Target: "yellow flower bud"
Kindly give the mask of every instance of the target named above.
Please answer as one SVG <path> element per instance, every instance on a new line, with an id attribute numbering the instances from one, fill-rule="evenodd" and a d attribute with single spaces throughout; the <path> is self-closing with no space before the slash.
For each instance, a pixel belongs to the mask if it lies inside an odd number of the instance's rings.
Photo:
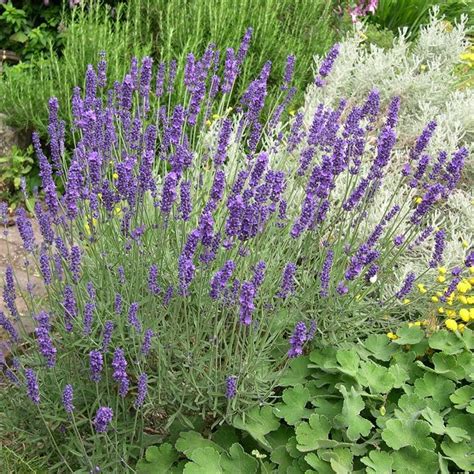
<path id="1" fill-rule="evenodd" d="M 417 284 L 417 285 L 419 292 L 423 294 L 427 292 L 426 288 L 425 288 L 424 284 L 421 283 Z"/>
<path id="2" fill-rule="evenodd" d="M 445 311 L 443 307 L 438 307 L 438 312 L 439 314 L 443 314 Z"/>
<path id="3" fill-rule="evenodd" d="M 117 180 L 119 176 L 118 173 L 114 172 L 112 175 L 112 179 L 115 180 Z"/>
<path id="4" fill-rule="evenodd" d="M 457 330 L 458 326 L 455 320 L 453 319 L 448 319 L 446 320 L 445 321 L 445 325 L 448 330 L 455 331 Z"/>
<path id="5" fill-rule="evenodd" d="M 466 280 L 465 279 L 458 283 L 456 287 L 457 289 L 460 293 L 464 293 L 468 292 L 471 288 L 471 287 L 470 283 Z"/>
<path id="6" fill-rule="evenodd" d="M 392 332 L 388 332 L 387 335 L 387 337 L 391 340 L 399 339 L 398 338 L 398 336 Z"/>
<path id="7" fill-rule="evenodd" d="M 470 311 L 467 309 L 465 308 L 463 308 L 459 310 L 459 315 L 464 322 L 469 322 L 470 318 Z"/>
<path id="8" fill-rule="evenodd" d="M 447 273 L 447 269 L 443 266 L 441 267 L 439 267 L 438 270 L 439 274 L 444 275 Z"/>
<path id="9" fill-rule="evenodd" d="M 431 299 L 431 301 L 435 303 L 439 301 L 439 298 L 436 296 L 432 296 Z"/>
<path id="10" fill-rule="evenodd" d="M 410 299 L 406 298 L 403 300 L 403 304 L 408 305 L 411 301 Z"/>
<path id="11" fill-rule="evenodd" d="M 444 283 L 446 280 L 446 278 L 444 276 L 440 275 L 437 277 L 437 281 L 440 283 Z"/>
<path id="12" fill-rule="evenodd" d="M 446 311 L 446 315 L 450 318 L 454 318 L 456 315 L 456 311 L 454 310 L 449 309 Z"/>
<path id="13" fill-rule="evenodd" d="M 416 204 L 420 204 L 422 201 L 422 197 L 418 196 L 417 195 L 414 199 L 414 200 Z"/>
<path id="14" fill-rule="evenodd" d="M 462 303 L 463 304 L 468 304 L 468 302 L 466 296 L 462 295 L 461 295 L 459 296 L 458 297 L 458 301 Z"/>
<path id="15" fill-rule="evenodd" d="M 459 323 L 457 328 L 460 333 L 461 333 L 464 331 L 465 325 L 463 323 Z"/>

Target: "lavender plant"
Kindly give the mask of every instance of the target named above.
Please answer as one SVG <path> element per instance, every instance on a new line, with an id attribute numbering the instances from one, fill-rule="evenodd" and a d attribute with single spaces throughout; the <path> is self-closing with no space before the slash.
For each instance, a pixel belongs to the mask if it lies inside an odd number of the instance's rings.
<path id="1" fill-rule="evenodd" d="M 272 398 L 272 390 L 288 360 L 302 354 L 310 341 L 339 343 L 385 329 L 404 317 L 400 300 L 409 294 L 419 275 L 412 275 L 391 295 L 382 297 L 383 290 L 396 276 L 397 260 L 427 232 L 430 212 L 451 193 L 459 179 L 467 151 L 463 147 L 440 163 L 423 158 L 432 125 L 427 126 L 406 158 L 408 172 L 387 179 L 398 184 L 383 209 L 374 209 L 375 196 L 385 188 L 401 100 L 394 96 L 385 115 L 381 109 L 379 93 L 374 89 L 362 104 L 349 104 L 342 98 L 334 109 L 322 103 L 315 107 L 309 128 L 304 126 L 301 110 L 288 122 L 284 114 L 295 92 L 290 83 L 293 58 L 289 57 L 279 101 L 271 106 L 270 120 L 261 121 L 271 64 L 267 61 L 244 93 L 236 110 L 229 109 L 230 94 L 248 50 L 252 32 L 248 30 L 237 52 L 229 48 L 223 55 L 211 44 L 201 58 L 189 54 L 181 72 L 186 90 L 182 103 L 169 107 L 176 74 L 175 63 L 153 65 L 151 58 L 133 59 L 128 73 L 109 90 L 105 90 L 106 61 L 87 69 L 84 91 L 75 87 L 72 101 L 74 152 L 69 158 L 64 151 L 64 125 L 58 118 L 57 99 L 50 99 L 50 160 L 46 155 L 36 134 L 33 140 L 40 164 L 46 202 L 36 208 L 42 238 L 36 240 L 24 211 L 18 214 L 18 227 L 26 249 L 45 281 L 46 295 L 41 300 L 31 290 L 24 295 L 36 328 L 33 336 L 27 335 L 15 310 L 16 289 L 10 272 L 6 276 L 4 298 L 11 315 L 1 315 L 0 323 L 11 337 L 14 358 L 4 364 L 4 374 L 11 381 L 6 393 L 14 394 L 15 404 L 5 401 L 8 410 L 18 410 L 20 396 L 22 416 L 11 416 L 21 430 L 33 419 L 29 430 L 48 435 L 57 462 L 69 469 L 125 469 L 142 451 L 144 433 L 161 428 L 158 419 L 168 426 L 176 419 L 199 414 L 212 423 Z M 314 82 L 324 88 L 340 50 L 336 44 L 323 63 Z M 28 341 L 29 349 L 23 354 L 15 343 L 20 336 Z M 369 231 L 367 216 L 375 212 L 381 218 Z M 422 197 L 417 205 L 410 197 L 415 193 Z M 58 182 L 65 188 L 62 197 L 58 192 Z M 21 326 L 17 332 L 9 316 Z"/>

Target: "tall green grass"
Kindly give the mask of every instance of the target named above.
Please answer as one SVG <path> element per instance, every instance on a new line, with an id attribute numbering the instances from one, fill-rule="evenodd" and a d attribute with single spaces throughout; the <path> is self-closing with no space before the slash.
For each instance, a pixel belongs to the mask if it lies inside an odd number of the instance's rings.
<path id="1" fill-rule="evenodd" d="M 219 47 L 223 45 L 237 47 L 246 29 L 250 26 L 254 29 L 252 44 L 239 81 L 234 90 L 234 104 L 250 80 L 257 75 L 266 60 L 273 61 L 270 94 L 279 94 L 278 83 L 283 73 L 286 55 L 294 53 L 297 57 L 295 71 L 296 85 L 301 92 L 296 101 L 300 100 L 303 89 L 312 77 L 313 55 L 324 53 L 335 40 L 331 3 L 323 0 L 132 0 L 113 9 L 98 2 L 85 2 L 88 6 L 78 10 L 66 24 L 63 49 L 60 55 L 51 50 L 48 56 L 7 69 L 0 81 L 0 112 L 6 113 L 12 125 L 24 129 L 36 129 L 45 137 L 47 130 L 47 99 L 54 94 L 60 100 L 60 110 L 67 110 L 73 84 L 81 84 L 88 63 L 96 63 L 100 51 L 106 51 L 109 65 L 109 76 L 119 80 L 125 72 L 133 55 L 152 54 L 156 61 L 175 59 L 182 65 L 188 52 L 202 53 L 209 42 L 214 42 Z"/>

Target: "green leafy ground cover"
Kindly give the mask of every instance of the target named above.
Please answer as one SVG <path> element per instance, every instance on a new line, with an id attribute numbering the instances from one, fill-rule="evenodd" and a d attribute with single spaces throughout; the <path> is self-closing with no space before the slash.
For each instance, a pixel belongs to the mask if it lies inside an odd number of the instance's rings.
<path id="1" fill-rule="evenodd" d="M 472 443 L 474 432 L 474 356 L 474 334 L 469 328 L 460 333 L 442 330 L 429 334 L 419 327 L 402 326 L 397 332 L 398 339 L 391 341 L 384 335 L 371 335 L 362 343 L 349 345 L 343 348 L 326 347 L 313 350 L 309 355 L 293 360 L 281 382 L 281 400 L 272 406 L 255 407 L 243 416 L 234 417 L 232 425 L 223 425 L 206 437 L 195 430 L 172 434 L 164 443 L 148 448 L 144 459 L 138 463 L 137 470 L 141 474 L 162 473 L 292 473 L 399 473 L 427 474 L 474 470 L 474 451 Z"/>

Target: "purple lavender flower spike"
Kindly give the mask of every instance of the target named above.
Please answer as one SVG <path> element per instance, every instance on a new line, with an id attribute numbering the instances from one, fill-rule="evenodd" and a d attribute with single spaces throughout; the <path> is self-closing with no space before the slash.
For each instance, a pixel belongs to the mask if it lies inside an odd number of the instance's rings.
<path id="1" fill-rule="evenodd" d="M 285 90 L 288 88 L 290 83 L 291 83 L 294 71 L 295 61 L 296 57 L 294 55 L 290 55 L 287 57 L 286 64 L 284 73 L 283 84 L 282 89 Z"/>
<path id="2" fill-rule="evenodd" d="M 5 281 L 3 289 L 3 300 L 11 315 L 15 318 L 19 318 L 18 311 L 16 305 L 16 293 L 14 279 L 14 274 L 12 266 L 8 265 L 5 271 Z"/>
<path id="3" fill-rule="evenodd" d="M 71 332 L 73 329 L 72 321 L 77 315 L 77 306 L 75 297 L 71 286 L 66 285 L 64 291 L 64 295 L 63 304 L 65 311 L 64 318 L 65 316 L 65 325 L 66 331 Z"/>
<path id="4" fill-rule="evenodd" d="M 169 286 L 167 289 L 163 298 L 163 304 L 165 307 L 168 306 L 174 293 L 174 289 L 173 286 Z"/>
<path id="5" fill-rule="evenodd" d="M 117 315 L 120 315 L 122 311 L 122 297 L 118 292 L 115 296 L 114 303 L 114 310 Z"/>
<path id="6" fill-rule="evenodd" d="M 164 84 L 166 68 L 166 63 L 164 62 L 160 62 L 157 73 L 156 80 L 155 94 L 157 98 L 159 98 L 163 95 L 164 89 Z"/>
<path id="7" fill-rule="evenodd" d="M 148 278 L 148 285 L 149 291 L 154 295 L 158 295 L 161 291 L 161 289 L 157 281 L 158 273 L 158 267 L 155 263 L 150 266 Z"/>
<path id="8" fill-rule="evenodd" d="M 27 394 L 30 399 L 34 404 L 39 405 L 40 403 L 40 399 L 39 386 L 37 376 L 35 372 L 32 369 L 28 368 L 25 371 L 25 375 L 27 386 Z"/>
<path id="9" fill-rule="evenodd" d="M 128 321 L 130 325 L 134 327 L 137 332 L 141 332 L 141 324 L 137 316 L 139 305 L 136 301 L 130 305 L 130 306 L 128 314 Z"/>
<path id="10" fill-rule="evenodd" d="M 257 263 L 254 270 L 254 275 L 252 281 L 253 284 L 256 290 L 260 287 L 264 280 L 265 276 L 266 265 L 264 261 L 262 260 Z"/>
<path id="11" fill-rule="evenodd" d="M 412 290 L 414 282 L 416 278 L 416 277 L 415 273 L 411 272 L 409 273 L 408 273 L 400 289 L 396 294 L 396 297 L 400 300 L 401 300 Z"/>
<path id="12" fill-rule="evenodd" d="M 222 125 L 219 134 L 217 149 L 214 158 L 214 163 L 216 167 L 222 165 L 226 159 L 228 146 L 229 146 L 230 136 L 232 129 L 232 120 L 228 118 L 225 118 L 222 123 Z"/>
<path id="13" fill-rule="evenodd" d="M 237 53 L 236 57 L 237 67 L 240 67 L 242 64 L 248 51 L 250 42 L 252 36 L 253 30 L 252 28 L 248 28 L 245 33 L 238 50 Z"/>
<path id="14" fill-rule="evenodd" d="M 386 123 L 386 126 L 390 127 L 394 130 L 398 122 L 398 114 L 400 106 L 400 97 L 396 96 L 391 101 L 388 108 Z"/>
<path id="15" fill-rule="evenodd" d="M 180 204 L 179 211 L 182 219 L 187 222 L 190 218 L 192 211 L 191 188 L 191 181 L 181 181 L 180 188 Z"/>
<path id="16" fill-rule="evenodd" d="M 226 286 L 232 275 L 235 269 L 235 264 L 232 260 L 228 260 L 220 270 L 215 273 L 211 280 L 210 285 L 211 288 L 210 293 L 210 297 L 213 299 L 217 299 L 220 295 Z"/>
<path id="17" fill-rule="evenodd" d="M 343 296 L 348 293 L 349 289 L 345 284 L 344 281 L 339 281 L 336 288 L 336 292 L 341 296 Z"/>
<path id="18" fill-rule="evenodd" d="M 253 311 L 255 310 L 254 300 L 256 292 L 256 290 L 252 282 L 244 281 L 242 284 L 241 289 L 239 301 L 240 301 L 240 320 L 241 324 L 247 325 L 247 326 L 251 324 Z"/>
<path id="19" fill-rule="evenodd" d="M 465 161 L 468 155 L 468 151 L 466 147 L 462 147 L 454 153 L 451 161 L 447 164 L 446 168 L 446 172 L 444 176 L 449 191 L 455 188 L 458 182 L 461 177 L 461 173 L 463 169 Z"/>
<path id="20" fill-rule="evenodd" d="M 398 235 L 394 237 L 393 242 L 396 247 L 400 247 L 403 243 L 405 239 L 406 238 L 402 235 Z"/>
<path id="21" fill-rule="evenodd" d="M 237 393 L 237 377 L 232 375 L 226 378 L 226 393 L 225 395 L 228 400 L 234 399 Z"/>
<path id="22" fill-rule="evenodd" d="M 323 264 L 320 279 L 320 285 L 321 283 L 320 292 L 320 297 L 327 297 L 329 293 L 328 291 L 329 289 L 330 273 L 333 263 L 334 253 L 332 250 L 328 250 L 325 260 Z"/>
<path id="23" fill-rule="evenodd" d="M 87 302 L 84 309 L 83 326 L 83 333 L 84 335 L 88 335 L 91 333 L 93 320 L 93 314 L 95 310 L 95 304 L 92 302 Z"/>
<path id="24" fill-rule="evenodd" d="M 72 278 L 74 283 L 78 283 L 80 274 L 81 256 L 81 251 L 79 247 L 75 245 L 71 247 L 70 260 L 70 270 L 73 278 Z"/>
<path id="25" fill-rule="evenodd" d="M 471 251 L 466 257 L 465 262 L 464 262 L 466 267 L 471 268 L 469 267 L 474 267 L 474 251 Z"/>
<path id="26" fill-rule="evenodd" d="M 146 357 L 149 353 L 151 348 L 151 344 L 154 333 L 152 329 L 148 329 L 145 331 L 143 343 L 140 350 L 142 354 Z"/>
<path id="27" fill-rule="evenodd" d="M 96 416 L 94 420 L 94 426 L 97 433 L 103 433 L 107 431 L 110 424 L 113 418 L 113 410 L 108 407 L 100 407 L 97 411 Z"/>
<path id="28" fill-rule="evenodd" d="M 35 332 L 39 348 L 39 351 L 45 359 L 47 367 L 50 368 L 54 367 L 56 364 L 56 354 L 57 350 L 54 346 L 49 333 L 48 326 L 41 325 L 35 329 Z"/>
<path id="29" fill-rule="evenodd" d="M 234 83 L 238 73 L 238 64 L 235 55 L 234 51 L 231 47 L 226 50 L 226 56 L 224 70 L 224 75 L 223 82 L 221 88 L 222 93 L 225 94 L 229 93 L 232 89 Z"/>
<path id="30" fill-rule="evenodd" d="M 337 42 L 330 50 L 325 57 L 322 62 L 319 71 L 318 70 L 319 75 L 315 79 L 315 83 L 318 87 L 322 87 L 325 83 L 324 78 L 326 78 L 331 71 L 333 67 L 334 63 L 338 56 L 340 51 L 340 46 Z"/>
<path id="31" fill-rule="evenodd" d="M 105 354 L 106 353 L 110 344 L 111 339 L 114 328 L 114 322 L 109 320 L 104 323 L 104 327 L 102 345 L 102 350 Z"/>
<path id="32" fill-rule="evenodd" d="M 428 144 L 431 138 L 435 131 L 437 124 L 435 121 L 430 121 L 426 126 L 418 138 L 416 143 L 414 147 L 410 152 L 410 160 L 416 160 L 424 150 Z"/>
<path id="33" fill-rule="evenodd" d="M 290 339 L 290 348 L 287 354 L 289 358 L 294 358 L 302 355 L 303 351 L 303 347 L 308 338 L 306 325 L 303 321 L 299 321 L 295 326 L 294 332 Z"/>
<path id="34" fill-rule="evenodd" d="M 33 230 L 30 220 L 27 217 L 26 212 L 23 208 L 19 208 L 17 212 L 17 222 L 18 230 L 22 239 L 24 248 L 29 252 L 32 252 L 35 246 L 35 242 Z"/>
<path id="35" fill-rule="evenodd" d="M 296 266 L 294 263 L 290 262 L 286 264 L 286 265 L 283 271 L 282 278 L 281 288 L 278 294 L 278 296 L 282 298 L 286 298 L 293 293 L 294 293 L 295 289 L 294 276 L 296 272 Z"/>
<path id="36" fill-rule="evenodd" d="M 163 191 L 161 203 L 161 210 L 164 214 L 168 214 L 171 210 L 173 204 L 176 199 L 176 188 L 178 180 L 178 176 L 173 172 L 171 172 L 166 175 L 163 187 Z"/>
<path id="37" fill-rule="evenodd" d="M 101 352 L 96 350 L 94 350 L 89 353 L 90 380 L 96 383 L 100 382 L 101 378 L 101 374 L 103 369 L 103 356 Z"/>
<path id="38" fill-rule="evenodd" d="M 307 336 L 307 341 L 309 341 L 313 340 L 316 333 L 317 327 L 316 321 L 315 320 L 311 320 L 310 325 Z"/>
<path id="39" fill-rule="evenodd" d="M 148 378 L 146 373 L 141 373 L 138 379 L 137 388 L 137 396 L 134 403 L 135 408 L 140 408 L 143 404 L 147 394 L 148 386 Z"/>
<path id="40" fill-rule="evenodd" d="M 422 199 L 421 203 L 417 206 L 410 219 L 413 224 L 419 224 L 433 206 L 438 200 L 442 198 L 445 189 L 441 184 L 437 183 L 428 187 L 428 188 Z"/>
<path id="41" fill-rule="evenodd" d="M 1 310 L 0 311 L 0 327 L 2 327 L 8 334 L 9 335 L 12 342 L 18 342 L 19 339 L 17 330 L 15 328 L 11 322 Z"/>
<path id="42" fill-rule="evenodd" d="M 444 230 L 440 230 L 436 232 L 434 237 L 435 241 L 435 245 L 431 261 L 430 261 L 429 265 L 431 268 L 435 268 L 442 263 L 443 255 L 446 243 L 445 241 L 446 237 L 446 233 Z"/>
<path id="43" fill-rule="evenodd" d="M 64 409 L 65 409 L 66 413 L 70 414 L 73 413 L 74 409 L 73 400 L 74 396 L 73 395 L 73 388 L 71 384 L 67 384 L 69 385 L 66 385 L 63 391 L 62 397 L 62 401 Z"/>
<path id="44" fill-rule="evenodd" d="M 115 350 L 112 363 L 112 366 L 114 370 L 112 375 L 114 380 L 119 383 L 119 395 L 124 398 L 127 393 L 129 388 L 129 381 L 128 376 L 126 372 L 127 362 L 124 355 L 124 351 L 119 348 Z"/>

